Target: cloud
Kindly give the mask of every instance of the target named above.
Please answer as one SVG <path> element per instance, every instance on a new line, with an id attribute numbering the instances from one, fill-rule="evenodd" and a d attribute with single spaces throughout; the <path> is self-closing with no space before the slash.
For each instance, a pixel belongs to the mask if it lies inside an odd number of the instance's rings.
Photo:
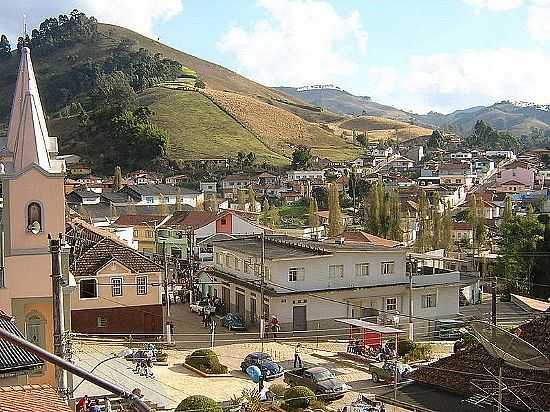
<path id="1" fill-rule="evenodd" d="M 550 103 L 550 84 L 547 80 L 547 74 L 550 70 L 550 56 L 540 51 L 503 48 L 492 50 L 469 50 L 454 54 L 440 54 L 411 57 L 404 71 L 399 74 L 391 67 L 377 67 L 369 71 L 369 76 L 373 89 L 371 93 L 375 99 L 396 102 L 402 107 L 424 112 L 432 109 L 447 112 L 459 108 L 483 104 L 489 104 L 505 99 L 529 101 L 539 103 Z"/>
<path id="2" fill-rule="evenodd" d="M 148 36 L 153 37 L 155 22 L 169 19 L 182 12 L 182 0 L 54 0 L 19 0 L 6 2 L 2 7 L 2 12 L 0 16 L 0 33 L 7 33 L 10 37 L 12 43 L 16 43 L 16 38 L 21 35 L 23 15 L 26 14 L 29 28 L 37 27 L 45 18 L 62 14 L 67 14 L 75 8 L 89 15 L 95 16 L 99 21 L 123 26 Z"/>
<path id="3" fill-rule="evenodd" d="M 466 4 L 474 7 L 478 12 L 485 9 L 489 11 L 497 12 L 508 11 L 519 7 L 523 4 L 523 0 L 463 0 Z"/>
<path id="4" fill-rule="evenodd" d="M 540 43 L 547 42 L 550 38 L 550 26 L 548 23 L 550 20 L 550 1 L 544 0 L 540 0 L 538 1 L 533 1 L 533 4 L 528 9 L 527 25 L 529 33 L 534 40 Z"/>
<path id="5" fill-rule="evenodd" d="M 312 0 L 259 0 L 258 4 L 266 11 L 267 17 L 256 22 L 252 28 L 245 28 L 241 26 L 234 26 L 224 33 L 218 41 L 218 47 L 221 51 L 232 54 L 236 59 L 238 68 L 257 81 L 270 85 L 300 85 L 324 82 L 329 82 L 337 75 L 353 75 L 357 73 L 358 67 L 357 59 L 366 52 L 368 36 L 361 23 L 361 17 L 358 11 L 354 11 L 348 16 L 339 15 L 332 5 L 326 1 Z"/>

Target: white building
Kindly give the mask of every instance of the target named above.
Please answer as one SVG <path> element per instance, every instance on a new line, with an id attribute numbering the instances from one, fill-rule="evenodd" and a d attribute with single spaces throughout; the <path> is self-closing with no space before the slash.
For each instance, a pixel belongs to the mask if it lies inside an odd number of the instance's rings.
<path id="1" fill-rule="evenodd" d="M 133 199 L 136 205 L 158 205 L 162 203 L 169 205 L 175 205 L 179 196 L 181 204 L 186 204 L 195 207 L 202 205 L 204 202 L 204 193 L 194 190 L 172 186 L 167 184 L 144 184 L 142 185 L 134 185 L 124 187 L 121 192 L 125 193 Z"/>
<path id="2" fill-rule="evenodd" d="M 406 248 L 399 245 L 391 246 L 375 245 L 363 242 L 351 242 L 335 240 L 323 242 L 309 241 L 286 237 L 273 236 L 265 239 L 265 317 L 277 316 L 283 331 L 301 331 L 339 327 L 334 322 L 335 318 L 358 317 L 392 318 L 398 312 L 403 315 L 408 313 L 409 291 L 409 281 L 406 271 Z M 214 266 L 205 269 L 199 276 L 200 282 L 204 284 L 203 293 L 221 297 L 226 310 L 239 313 L 250 323 L 256 323 L 260 316 L 260 263 L 262 246 L 260 237 L 248 237 L 214 243 Z M 413 294 L 413 312 L 416 316 L 430 319 L 455 317 L 459 311 L 459 291 L 464 282 L 458 271 L 426 276 L 415 276 Z M 402 316 L 403 325 L 407 320 Z"/>
<path id="3" fill-rule="evenodd" d="M 296 171 L 289 171 L 287 174 L 287 179 L 291 181 L 312 180 L 319 180 L 324 181 L 324 171 L 320 170 L 312 171 L 305 171 L 300 170 Z"/>

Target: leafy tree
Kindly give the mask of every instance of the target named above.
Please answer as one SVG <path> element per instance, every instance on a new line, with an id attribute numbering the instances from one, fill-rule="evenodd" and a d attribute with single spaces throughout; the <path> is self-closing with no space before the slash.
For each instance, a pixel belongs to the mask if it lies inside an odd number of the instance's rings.
<path id="1" fill-rule="evenodd" d="M 338 235 L 343 232 L 342 213 L 339 201 L 339 193 L 336 184 L 330 184 L 329 187 L 328 199 L 329 207 L 328 232 L 328 236 L 333 237 Z"/>
<path id="2" fill-rule="evenodd" d="M 204 81 L 200 79 L 197 79 L 195 82 L 195 87 L 201 89 L 205 89 L 206 87 L 206 85 Z"/>
<path id="3" fill-rule="evenodd" d="M 294 170 L 304 170 L 309 168 L 311 164 L 312 156 L 310 148 L 305 146 L 298 146 L 294 151 L 292 155 L 292 159 L 291 168 Z"/>
<path id="4" fill-rule="evenodd" d="M 328 209 L 329 205 L 328 200 L 328 192 L 326 188 L 324 187 L 318 186 L 312 189 L 312 196 L 316 201 L 319 208 L 325 210 L 323 209 Z"/>
<path id="5" fill-rule="evenodd" d="M 528 294 L 531 292 L 533 279 L 533 270 L 535 266 L 536 258 L 534 253 L 537 247 L 539 241 L 544 232 L 545 228 L 534 216 L 513 216 L 510 220 L 501 224 L 499 228 L 498 246 L 500 254 L 497 266 L 498 271 L 508 280 L 507 288 L 511 291 L 515 291 Z"/>
<path id="6" fill-rule="evenodd" d="M 242 190 L 238 189 L 237 196 L 238 203 L 240 211 L 241 210 L 245 210 L 246 198 L 246 194 L 244 190 Z"/>
<path id="7" fill-rule="evenodd" d="M 133 110 L 136 104 L 137 96 L 128 79 L 124 73 L 120 71 L 109 74 L 103 74 L 99 76 L 95 90 L 93 92 L 94 103 L 96 107 L 104 107 L 103 111 L 108 110 L 116 114 L 129 110 Z"/>
<path id="8" fill-rule="evenodd" d="M 476 123 L 470 136 L 467 137 L 464 142 L 468 147 L 489 150 L 509 150 L 518 151 L 522 146 L 518 139 L 510 134 L 509 133 L 499 132 L 491 128 L 487 123 L 482 120 L 478 120 Z"/>
<path id="9" fill-rule="evenodd" d="M 11 45 L 6 35 L 2 34 L 0 37 L 0 61 L 8 60 L 11 56 Z"/>
<path id="10" fill-rule="evenodd" d="M 318 211 L 318 207 L 316 199 L 314 197 L 309 199 L 308 218 L 308 225 L 311 227 L 318 227 L 319 225 L 319 216 L 317 215 Z"/>
<path id="11" fill-rule="evenodd" d="M 269 211 L 270 207 L 269 202 L 270 201 L 266 198 L 265 197 L 262 206 L 262 212 L 266 212 Z"/>
<path id="12" fill-rule="evenodd" d="M 431 135 L 427 142 L 427 147 L 431 149 L 438 149 L 442 148 L 445 144 L 445 140 L 443 134 L 438 130 L 434 130 Z"/>
<path id="13" fill-rule="evenodd" d="M 359 144 L 363 147 L 368 147 L 369 143 L 368 137 L 365 132 L 365 134 L 359 135 L 356 139 Z"/>
<path id="14" fill-rule="evenodd" d="M 382 200 L 380 197 L 380 187 L 379 183 L 375 183 L 375 184 L 371 186 L 367 202 L 365 203 L 365 207 L 366 225 L 367 231 L 375 235 L 379 235 L 381 231 L 381 223 L 380 225 L 381 217 L 381 204 Z"/>
<path id="15" fill-rule="evenodd" d="M 390 223 L 388 237 L 393 240 L 398 241 L 403 241 L 403 231 L 401 227 L 401 213 L 399 200 L 396 195 L 391 195 L 390 214 Z"/>
<path id="16" fill-rule="evenodd" d="M 550 220 L 548 215 L 539 215 L 538 219 L 541 224 L 544 225 L 544 234 L 537 247 L 538 256 L 535 265 L 533 276 L 534 281 L 533 292 L 535 297 L 547 301 L 550 297 L 550 289 L 545 285 L 550 285 L 550 272 L 548 269 L 550 266 Z"/>
<path id="17" fill-rule="evenodd" d="M 122 174 L 120 166 L 116 166 L 113 178 L 113 192 L 117 192 L 122 189 L 123 182 Z"/>

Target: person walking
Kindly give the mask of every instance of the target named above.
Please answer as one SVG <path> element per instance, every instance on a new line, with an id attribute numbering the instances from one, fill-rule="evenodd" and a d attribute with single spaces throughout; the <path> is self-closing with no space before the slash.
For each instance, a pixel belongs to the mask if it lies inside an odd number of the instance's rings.
<path id="1" fill-rule="evenodd" d="M 89 402 L 88 395 L 85 395 L 84 397 L 80 399 L 76 405 L 76 412 L 84 412 L 88 410 Z"/>
<path id="2" fill-rule="evenodd" d="M 303 368 L 303 365 L 300 352 L 301 352 L 301 343 L 298 343 L 295 348 L 294 361 L 294 368 L 296 369 L 297 367 L 302 368 Z"/>
<path id="3" fill-rule="evenodd" d="M 106 395 L 104 398 L 104 412 L 113 412 L 110 400 Z"/>
<path id="4" fill-rule="evenodd" d="M 277 333 L 279 332 L 280 328 L 279 322 L 277 317 L 274 314 L 271 320 L 271 329 L 274 341 L 275 340 L 277 339 Z"/>

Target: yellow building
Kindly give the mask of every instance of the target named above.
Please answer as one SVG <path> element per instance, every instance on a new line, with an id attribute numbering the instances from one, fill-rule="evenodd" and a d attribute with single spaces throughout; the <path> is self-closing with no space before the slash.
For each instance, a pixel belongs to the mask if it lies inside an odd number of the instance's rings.
<path id="1" fill-rule="evenodd" d="M 23 47 L 13 102 L 6 146 L 0 153 L 0 177 L 2 184 L 4 204 L 2 212 L 2 222 L 4 241 L 4 271 L 0 280 L 0 310 L 14 317 L 18 328 L 26 335 L 27 339 L 53 353 L 53 310 L 51 278 L 51 259 L 48 246 L 48 233 L 56 238 L 65 231 L 65 205 L 64 188 L 65 162 L 57 159 L 57 138 L 49 136 L 28 49 Z M 30 377 L 30 383 L 47 383 L 55 385 L 54 369 L 53 365 L 46 365 L 40 372 Z M 66 314 L 70 313 L 67 296 Z"/>
<path id="2" fill-rule="evenodd" d="M 154 253 L 158 253 L 157 246 L 157 235 L 156 231 L 169 217 L 169 215 L 130 214 L 119 216 L 114 225 L 118 227 L 129 227 L 133 228 L 133 240 L 138 242 L 138 251 L 149 255 Z"/>

